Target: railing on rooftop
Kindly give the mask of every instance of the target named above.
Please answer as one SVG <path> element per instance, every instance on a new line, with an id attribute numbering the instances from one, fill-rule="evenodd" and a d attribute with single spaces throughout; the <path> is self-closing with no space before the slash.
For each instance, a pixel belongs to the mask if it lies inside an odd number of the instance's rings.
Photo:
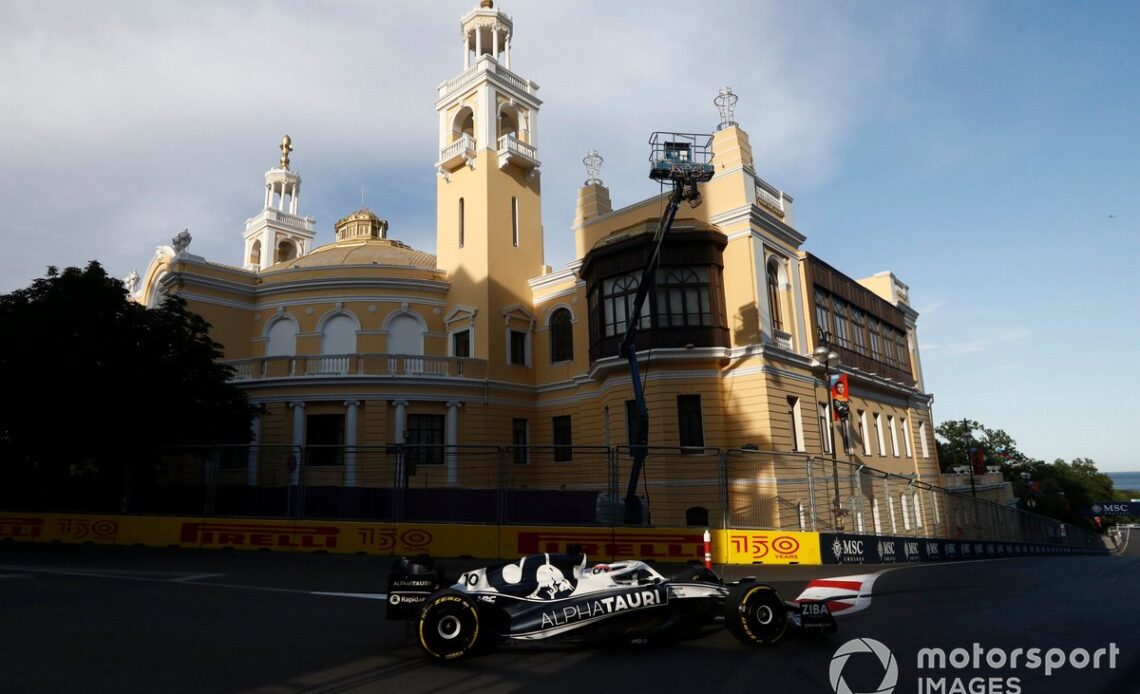
<path id="1" fill-rule="evenodd" d="M 277 378 L 336 377 L 374 376 L 380 377 L 471 378 L 486 378 L 486 360 L 468 358 L 418 355 L 362 353 L 360 354 L 272 356 L 233 360 L 223 362 L 234 369 L 233 381 L 245 381 Z"/>

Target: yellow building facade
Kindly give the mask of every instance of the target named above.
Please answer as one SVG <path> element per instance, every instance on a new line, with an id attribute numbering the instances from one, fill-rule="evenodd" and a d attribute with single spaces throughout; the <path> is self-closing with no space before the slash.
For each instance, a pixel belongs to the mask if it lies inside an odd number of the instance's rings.
<path id="1" fill-rule="evenodd" d="M 289 162 L 293 144 L 286 136 L 278 164 L 266 173 L 262 210 L 246 222 L 242 263 L 225 265 L 192 254 L 187 236 L 158 249 L 134 295 L 150 305 L 176 293 L 209 322 L 240 387 L 264 410 L 253 429 L 260 445 L 347 446 L 335 456 L 310 461 L 330 485 L 367 485 L 361 448 L 397 444 L 442 445 L 447 452 L 419 460 L 425 483 L 461 488 L 477 486 L 458 452 L 463 447 L 507 445 L 556 448 L 512 460 L 536 478 L 569 475 L 580 455 L 559 447 L 628 445 L 629 370 L 617 347 L 667 194 L 616 209 L 596 170 L 576 194 L 575 260 L 555 271 L 544 264 L 538 86 L 511 67 L 513 20 L 486 0 L 461 19 L 463 58 L 458 75 L 438 85 L 437 227 L 434 253 L 412 248 L 390 235 L 387 222 L 363 208 L 336 222 L 334 242 L 316 246 L 316 221 L 300 214 L 301 177 Z M 930 396 L 923 378 L 909 287 L 889 272 L 854 280 L 808 252 L 794 221 L 794 198 L 759 176 L 746 131 L 723 112 L 710 142 L 715 176 L 700 186 L 702 205 L 682 208 L 665 245 L 638 342 L 650 417 L 649 445 L 690 455 L 707 448 L 760 450 L 782 455 L 834 457 L 887 472 L 939 483 Z M 847 375 L 851 398 L 848 424 L 832 422 L 826 378 L 834 372 Z M 296 465 L 262 462 L 246 472 L 251 485 L 287 481 Z M 718 103 L 736 100 L 727 90 Z"/>

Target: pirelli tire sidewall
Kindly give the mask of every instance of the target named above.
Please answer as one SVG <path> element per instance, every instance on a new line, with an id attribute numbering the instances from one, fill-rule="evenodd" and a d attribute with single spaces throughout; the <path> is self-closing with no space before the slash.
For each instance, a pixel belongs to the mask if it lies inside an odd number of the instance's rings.
<path id="1" fill-rule="evenodd" d="M 788 620 L 786 608 L 776 591 L 770 586 L 758 583 L 746 583 L 732 587 L 725 606 L 725 627 L 737 638 L 745 644 L 756 646 L 769 646 L 778 642 L 785 635 Z"/>
<path id="2" fill-rule="evenodd" d="M 459 591 L 449 590 L 431 596 L 426 602 L 421 613 L 418 628 L 418 635 L 421 647 L 429 657 L 442 662 L 460 660 L 476 652 L 486 640 L 483 621 L 477 603 L 468 595 Z"/>

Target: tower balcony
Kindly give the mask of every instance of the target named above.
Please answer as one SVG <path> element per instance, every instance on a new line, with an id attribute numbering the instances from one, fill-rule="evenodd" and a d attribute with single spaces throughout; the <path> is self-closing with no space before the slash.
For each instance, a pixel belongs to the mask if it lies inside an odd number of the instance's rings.
<path id="1" fill-rule="evenodd" d="M 369 377 L 388 378 L 397 377 L 430 378 L 468 378 L 481 379 L 487 377 L 486 360 L 468 358 L 416 355 L 361 353 L 338 355 L 306 355 L 259 357 L 225 361 L 224 364 L 234 369 L 230 382 L 245 382 L 275 379 L 300 379 L 316 377 Z"/>
<path id="2" fill-rule="evenodd" d="M 295 230 L 315 234 L 315 219 L 311 217 L 304 217 L 273 208 L 267 207 L 256 216 L 247 220 L 245 225 L 247 230 L 255 227 L 264 226 L 266 222 L 272 222 Z"/>
<path id="3" fill-rule="evenodd" d="M 513 72 L 502 64 L 489 54 L 483 54 L 476 62 L 454 78 L 442 82 L 437 86 L 438 98 L 444 99 L 455 92 L 467 89 L 471 83 L 482 75 L 488 76 L 491 80 L 532 97 L 536 96 L 539 86 L 531 80 L 524 78 Z"/>
<path id="4" fill-rule="evenodd" d="M 463 134 L 458 140 L 441 149 L 439 161 L 437 163 L 437 168 L 448 171 L 455 171 L 475 158 L 476 146 L 476 140 L 468 134 Z"/>
<path id="5" fill-rule="evenodd" d="M 499 137 L 498 146 L 499 167 L 504 168 L 509 165 L 513 164 L 525 170 L 532 170 L 537 168 L 541 165 L 536 156 L 536 148 L 530 144 L 520 141 L 513 133 Z"/>

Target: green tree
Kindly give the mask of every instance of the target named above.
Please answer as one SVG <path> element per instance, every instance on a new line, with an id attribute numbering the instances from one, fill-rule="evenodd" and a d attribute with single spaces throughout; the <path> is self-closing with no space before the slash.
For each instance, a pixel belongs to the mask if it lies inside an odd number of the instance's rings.
<path id="1" fill-rule="evenodd" d="M 1013 466 L 1028 464 L 1032 460 L 1018 449 L 1016 441 L 1002 429 L 992 429 L 975 420 L 962 419 L 943 422 L 936 427 L 936 447 L 941 468 L 944 472 L 953 467 L 968 465 L 965 437 L 966 433 L 971 434 L 984 453 L 986 466 L 1001 466 L 1004 474 Z"/>
<path id="2" fill-rule="evenodd" d="M 1009 481 L 1020 508 L 1074 524 L 1089 525 L 1091 521 L 1084 513 L 1094 502 L 1126 498 L 1115 490 L 1111 478 L 1097 469 L 1094 461 L 1088 458 L 1076 458 L 1069 462 L 1056 458 L 1052 464 L 1032 458 L 1020 452 L 1014 439 L 1002 429 L 991 429 L 974 420 L 963 419 L 943 422 L 936 429 L 939 460 L 943 470 L 968 464 L 964 436 L 969 431 L 984 452 L 986 466 L 1000 466 L 1004 480 Z"/>
<path id="3" fill-rule="evenodd" d="M 47 276 L 0 299 L 0 377 L 5 385 L 5 397 L 0 400 L 0 462 L 15 485 L 5 485 L 13 495 L 43 490 L 48 497 L 64 487 L 73 495 L 111 496 L 155 478 L 160 449 L 179 444 L 247 443 L 251 437 L 250 422 L 254 411 L 243 392 L 227 383 L 233 371 L 218 362 L 222 349 L 208 336 L 209 325 L 174 296 L 152 310 L 130 300 L 121 282 L 109 276 L 96 261 L 84 268 L 49 269 Z"/>

